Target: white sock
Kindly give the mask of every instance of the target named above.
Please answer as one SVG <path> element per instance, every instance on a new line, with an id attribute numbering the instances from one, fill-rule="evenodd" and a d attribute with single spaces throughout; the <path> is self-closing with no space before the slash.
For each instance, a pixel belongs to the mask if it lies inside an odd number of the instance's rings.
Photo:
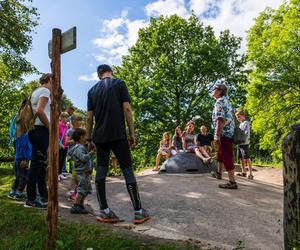
<path id="1" fill-rule="evenodd" d="M 134 211 L 139 213 L 142 214 L 143 209 L 142 211 L 142 209 L 138 210 L 136 210 Z"/>
<path id="2" fill-rule="evenodd" d="M 111 209 L 107 208 L 103 210 L 107 215 L 110 211 L 110 210 Z"/>

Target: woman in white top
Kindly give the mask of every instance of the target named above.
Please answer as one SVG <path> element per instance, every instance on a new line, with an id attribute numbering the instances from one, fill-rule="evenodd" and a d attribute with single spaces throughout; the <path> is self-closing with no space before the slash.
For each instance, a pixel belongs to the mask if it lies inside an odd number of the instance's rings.
<path id="1" fill-rule="evenodd" d="M 33 91 L 31 98 L 31 104 L 34 112 L 36 116 L 34 129 L 29 132 L 29 139 L 32 146 L 32 152 L 31 161 L 28 178 L 27 189 L 27 200 L 24 206 L 27 207 L 47 208 L 47 196 L 46 179 L 47 157 L 47 152 L 49 144 L 49 130 L 50 114 L 51 94 L 52 78 L 52 74 L 44 74 L 40 79 L 41 86 Z M 38 186 L 38 190 L 40 195 L 40 199 L 37 199 L 36 186 Z"/>

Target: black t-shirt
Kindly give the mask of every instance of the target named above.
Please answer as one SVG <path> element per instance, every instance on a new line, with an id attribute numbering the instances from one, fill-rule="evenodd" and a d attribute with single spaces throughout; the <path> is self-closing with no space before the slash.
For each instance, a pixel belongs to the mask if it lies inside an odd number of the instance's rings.
<path id="1" fill-rule="evenodd" d="M 204 146 L 206 145 L 210 146 L 212 141 L 213 141 L 213 136 L 212 134 L 202 135 L 201 133 L 197 135 L 196 139 L 197 141 L 200 145 L 200 146 Z"/>
<path id="2" fill-rule="evenodd" d="M 88 102 L 87 107 L 88 111 L 93 111 L 95 119 L 95 125 L 92 136 L 93 142 L 98 143 L 103 143 L 110 142 L 118 140 L 126 139 L 125 119 L 123 109 L 123 102 L 130 102 L 130 96 L 126 84 L 120 79 L 106 77 L 100 81 L 89 90 L 88 95 Z"/>

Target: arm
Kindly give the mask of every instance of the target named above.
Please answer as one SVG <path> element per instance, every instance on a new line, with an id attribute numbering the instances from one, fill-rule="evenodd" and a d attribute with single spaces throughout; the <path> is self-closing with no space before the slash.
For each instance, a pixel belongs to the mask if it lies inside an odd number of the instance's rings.
<path id="1" fill-rule="evenodd" d="M 36 114 L 41 121 L 44 125 L 45 126 L 48 128 L 49 128 L 49 121 L 44 111 L 45 107 L 48 102 L 48 98 L 46 97 L 40 97 L 37 104 Z"/>
<path id="2" fill-rule="evenodd" d="M 187 150 L 187 148 L 185 138 L 185 134 L 183 134 L 182 137 L 182 142 L 183 150 Z"/>
<path id="3" fill-rule="evenodd" d="M 129 102 L 123 102 L 123 109 L 125 117 L 129 132 L 129 142 L 130 146 L 133 146 L 135 143 L 135 135 L 133 123 L 133 118 L 132 113 L 131 106 Z"/>
<path id="4" fill-rule="evenodd" d="M 87 139 L 91 139 L 93 126 L 93 111 L 88 111 L 87 114 L 87 124 L 86 129 L 87 135 Z"/>
<path id="5" fill-rule="evenodd" d="M 219 117 L 216 122 L 215 134 L 214 135 L 214 140 L 218 142 L 219 144 L 220 142 L 221 137 L 223 126 L 224 128 L 225 122 L 224 118 Z"/>
<path id="6" fill-rule="evenodd" d="M 87 163 L 85 162 L 89 162 L 89 161 L 92 157 L 93 152 L 86 153 L 86 150 L 82 147 L 84 146 L 80 146 L 79 148 L 78 146 L 78 149 L 74 151 L 74 156 L 82 162 Z"/>

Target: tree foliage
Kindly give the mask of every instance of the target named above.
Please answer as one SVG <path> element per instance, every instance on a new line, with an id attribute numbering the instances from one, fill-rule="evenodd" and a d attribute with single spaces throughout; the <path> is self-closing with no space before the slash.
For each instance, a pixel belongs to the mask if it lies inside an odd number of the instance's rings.
<path id="1" fill-rule="evenodd" d="M 267 9 L 256 18 L 254 26 L 250 29 L 248 37 L 248 53 L 249 64 L 253 70 L 250 75 L 250 83 L 248 87 L 247 103 L 246 106 L 252 118 L 252 127 L 254 131 L 259 134 L 260 140 L 260 147 L 271 151 L 274 158 L 279 159 L 281 155 L 280 147 L 283 138 L 289 131 L 292 124 L 300 121 L 300 26 L 300 0 L 292 0 L 281 5 L 277 10 Z"/>
<path id="2" fill-rule="evenodd" d="M 115 68 L 116 75 L 127 82 L 131 95 L 139 144 L 138 148 L 142 158 L 147 160 L 150 155 L 155 155 L 156 150 L 163 131 L 173 132 L 176 126 L 185 124 L 188 120 L 193 119 L 199 124 L 204 122 L 209 128 L 211 123 L 211 110 L 214 102 L 209 95 L 210 89 L 214 83 L 218 81 L 226 83 L 231 89 L 232 99 L 240 94 L 243 98 L 235 98 L 237 106 L 244 100 L 244 95 L 243 87 L 246 82 L 245 73 L 243 69 L 245 58 L 237 52 L 240 47 L 240 39 L 230 34 L 228 30 L 222 32 L 217 38 L 210 26 L 205 27 L 196 16 L 192 15 L 188 20 L 174 15 L 168 18 L 162 16 L 156 19 L 151 19 L 149 26 L 140 30 L 136 44 L 130 50 L 129 55 L 124 57 L 121 66 Z"/>

